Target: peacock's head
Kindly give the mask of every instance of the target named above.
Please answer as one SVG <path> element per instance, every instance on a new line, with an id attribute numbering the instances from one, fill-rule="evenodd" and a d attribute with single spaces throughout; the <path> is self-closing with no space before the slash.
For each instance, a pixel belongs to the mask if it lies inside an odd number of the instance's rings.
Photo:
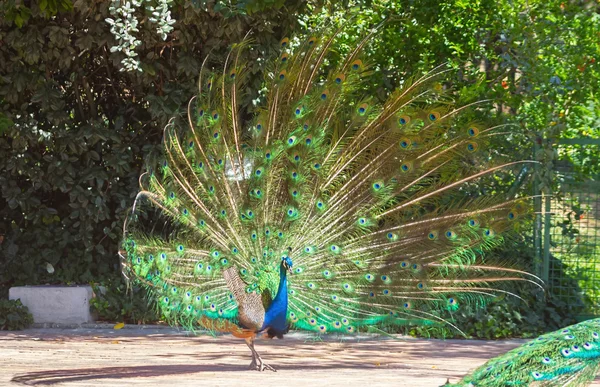
<path id="1" fill-rule="evenodd" d="M 289 274 L 292 274 L 292 270 L 293 264 L 292 260 L 288 255 L 284 255 L 283 257 L 282 255 L 282 262 L 281 264 L 284 269 L 288 271 Z"/>

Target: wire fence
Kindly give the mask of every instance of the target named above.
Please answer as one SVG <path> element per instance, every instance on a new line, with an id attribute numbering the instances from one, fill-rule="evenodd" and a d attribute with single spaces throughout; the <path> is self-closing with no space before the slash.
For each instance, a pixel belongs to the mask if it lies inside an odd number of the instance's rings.
<path id="1" fill-rule="evenodd" d="M 536 246 L 541 253 L 540 275 L 547 282 L 549 291 L 552 295 L 576 307 L 580 312 L 581 317 L 600 316 L 600 183 L 599 179 L 589 176 L 581 176 L 572 160 L 582 160 L 576 155 L 591 146 L 600 147 L 600 140 L 582 139 L 573 139 L 559 143 L 560 154 L 569 156 L 570 161 L 558 160 L 552 176 L 557 180 L 559 189 L 552 196 L 538 199 L 538 209 L 541 213 L 536 224 Z"/>

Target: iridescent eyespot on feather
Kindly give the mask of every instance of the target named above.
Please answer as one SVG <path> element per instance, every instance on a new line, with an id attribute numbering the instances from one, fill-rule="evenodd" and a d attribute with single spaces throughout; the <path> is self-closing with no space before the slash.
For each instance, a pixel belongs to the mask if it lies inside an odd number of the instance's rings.
<path id="1" fill-rule="evenodd" d="M 472 152 L 473 152 L 477 151 L 478 147 L 478 143 L 474 142 L 468 142 L 467 145 L 467 151 Z"/>
<path id="2" fill-rule="evenodd" d="M 480 224 L 478 220 L 474 219 L 470 219 L 468 222 L 468 224 L 469 226 L 474 228 L 479 226 Z"/>
<path id="3" fill-rule="evenodd" d="M 577 345 L 573 345 L 571 348 L 573 352 L 578 352 L 580 351 L 580 347 Z"/>
<path id="4" fill-rule="evenodd" d="M 510 220 L 513 220 L 518 216 L 514 213 L 516 212 L 511 211 L 507 214 L 507 218 Z"/>
<path id="5" fill-rule="evenodd" d="M 563 337 L 565 338 L 563 339 L 567 340 L 571 340 L 575 338 L 573 335 L 567 335 Z"/>
<path id="6" fill-rule="evenodd" d="M 184 247 L 183 245 L 179 245 L 177 246 L 177 250 L 179 253 L 183 253 L 184 251 Z"/>
<path id="7" fill-rule="evenodd" d="M 260 132 L 261 131 L 263 127 L 262 123 L 258 123 L 255 125 L 255 129 Z"/>
<path id="8" fill-rule="evenodd" d="M 332 275 L 330 271 L 328 270 L 324 270 L 323 273 L 324 278 L 329 279 L 333 276 Z"/>
<path id="9" fill-rule="evenodd" d="M 190 149 L 194 147 L 194 143 L 193 141 L 189 141 L 188 144 L 188 146 Z"/>
<path id="10" fill-rule="evenodd" d="M 425 285 L 421 282 L 417 284 L 417 288 L 421 290 L 425 288 Z"/>
<path id="11" fill-rule="evenodd" d="M 413 305 L 409 302 L 405 302 L 403 305 L 404 309 L 410 309 L 412 306 Z"/>
<path id="12" fill-rule="evenodd" d="M 290 56 L 286 53 L 283 53 L 281 56 L 281 61 L 282 63 L 286 63 L 289 57 Z"/>
<path id="13" fill-rule="evenodd" d="M 583 344 L 583 348 L 587 350 L 591 350 L 593 347 L 593 345 L 591 343 L 587 342 Z"/>
<path id="14" fill-rule="evenodd" d="M 296 136 L 290 136 L 287 141 L 288 146 L 291 146 L 295 144 L 297 140 Z"/>
<path id="15" fill-rule="evenodd" d="M 341 84 L 345 79 L 345 75 L 343 74 L 338 74 L 334 80 L 336 84 Z"/>
<path id="16" fill-rule="evenodd" d="M 326 88 L 321 94 L 320 96 L 321 100 L 326 100 L 329 94 L 328 90 Z"/>
<path id="17" fill-rule="evenodd" d="M 340 328 L 342 324 L 338 321 L 334 322 L 333 324 L 336 328 Z"/>
<path id="18" fill-rule="evenodd" d="M 390 290 L 388 289 L 384 289 L 382 292 L 383 295 L 388 295 L 390 294 Z"/>
<path id="19" fill-rule="evenodd" d="M 569 357 L 573 354 L 572 353 L 569 349 L 563 349 L 562 348 L 561 353 L 564 357 Z"/>
<path id="20" fill-rule="evenodd" d="M 544 357 L 541 362 L 544 364 L 550 364 L 552 360 L 548 357 Z"/>
<path id="21" fill-rule="evenodd" d="M 217 120 L 219 117 L 219 116 L 218 112 L 214 111 L 213 111 L 211 115 L 212 115 L 213 120 Z"/>
<path id="22" fill-rule="evenodd" d="M 310 282 L 308 284 L 307 282 L 307 287 L 310 289 L 315 289 L 316 287 L 314 283 Z"/>
<path id="23" fill-rule="evenodd" d="M 352 70 L 360 70 L 358 69 L 362 68 L 363 64 L 361 60 L 357 59 L 351 63 L 351 66 Z"/>
<path id="24" fill-rule="evenodd" d="M 450 240 L 454 240 L 457 239 L 457 235 L 454 231 L 450 230 L 447 230 L 445 233 L 446 238 Z"/>
<path id="25" fill-rule="evenodd" d="M 198 112 L 198 116 L 201 117 L 204 115 L 204 111 L 203 109 L 199 109 Z"/>
<path id="26" fill-rule="evenodd" d="M 409 123 L 411 119 L 410 116 L 406 115 L 403 115 L 398 118 L 398 123 L 403 126 Z"/>
<path id="27" fill-rule="evenodd" d="M 596 339 L 600 338 L 600 334 L 596 332 L 592 332 L 592 335 L 594 339 Z"/>
<path id="28" fill-rule="evenodd" d="M 441 116 L 439 112 L 435 111 L 428 113 L 428 117 L 431 122 L 434 122 L 440 119 Z"/>
<path id="29" fill-rule="evenodd" d="M 375 297 L 375 293 L 373 292 L 369 292 L 368 296 L 371 298 Z"/>
<path id="30" fill-rule="evenodd" d="M 493 230 L 491 229 L 486 229 L 483 231 L 483 235 L 486 237 L 490 238 L 494 236 L 495 234 Z"/>
<path id="31" fill-rule="evenodd" d="M 388 234 L 387 232 L 386 238 L 390 241 L 394 241 L 398 240 L 398 235 L 394 233 L 389 232 Z"/>
<path id="32" fill-rule="evenodd" d="M 281 81 L 285 80 L 287 72 L 285 71 L 287 70 L 283 70 L 279 73 L 278 78 Z"/>
<path id="33" fill-rule="evenodd" d="M 407 268 L 409 266 L 408 262 L 404 261 L 403 260 L 400 264 L 400 267 L 403 268 Z"/>
<path id="34" fill-rule="evenodd" d="M 213 133 L 213 138 L 216 139 L 220 138 L 219 137 L 219 132 L 214 131 L 216 132 Z"/>
<path id="35" fill-rule="evenodd" d="M 302 115 L 302 114 L 304 110 L 304 106 L 300 105 L 302 106 L 298 106 L 295 110 L 295 112 L 294 112 L 297 117 Z"/>
<path id="36" fill-rule="evenodd" d="M 531 374 L 535 380 L 538 380 L 542 378 L 543 376 L 543 374 L 534 371 L 534 372 L 531 373 Z"/>
<path id="37" fill-rule="evenodd" d="M 309 46 L 311 46 L 315 44 L 317 40 L 317 38 L 316 37 L 312 37 L 307 41 L 309 42 L 307 42 Z"/>
<path id="38" fill-rule="evenodd" d="M 438 236 L 438 232 L 436 231 L 433 231 L 429 232 L 427 236 L 429 240 L 436 240 Z"/>
<path id="39" fill-rule="evenodd" d="M 412 171 L 413 165 L 411 162 L 406 162 L 402 164 L 401 163 L 400 170 L 405 173 L 408 172 Z"/>
<path id="40" fill-rule="evenodd" d="M 307 137 L 306 139 L 305 137 L 305 145 L 309 146 L 310 145 L 312 144 L 312 139 L 311 137 Z"/>
<path id="41" fill-rule="evenodd" d="M 376 192 L 380 190 L 384 187 L 384 185 L 383 181 L 375 181 L 377 182 L 373 183 L 372 187 Z"/>
<path id="42" fill-rule="evenodd" d="M 286 214 L 288 218 L 288 219 L 292 219 L 297 217 L 298 215 L 298 211 L 295 207 L 291 207 L 291 206 L 286 210 Z"/>
<path id="43" fill-rule="evenodd" d="M 255 176 L 260 177 L 263 173 L 263 168 L 257 168 L 255 171 Z"/>
<path id="44" fill-rule="evenodd" d="M 357 113 L 362 116 L 363 115 L 367 112 L 368 108 L 368 104 L 364 103 L 360 105 L 357 110 Z"/>
<path id="45" fill-rule="evenodd" d="M 335 253 L 333 254 L 337 254 L 341 251 L 340 247 L 334 244 L 329 247 L 330 252 Z"/>
<path id="46" fill-rule="evenodd" d="M 469 127 L 467 130 L 467 134 L 471 137 L 476 137 L 479 133 L 479 129 L 476 127 Z"/>
<path id="47" fill-rule="evenodd" d="M 280 45 L 283 49 L 284 48 L 289 45 L 289 38 L 285 37 L 287 38 L 285 38 L 280 41 Z"/>
<path id="48" fill-rule="evenodd" d="M 235 69 L 231 71 L 229 75 L 230 79 L 234 79 L 236 77 L 236 73 L 237 73 Z"/>
<path id="49" fill-rule="evenodd" d="M 325 208 L 325 206 L 324 202 L 320 201 L 317 201 L 316 205 L 317 209 L 321 210 Z"/>
<path id="50" fill-rule="evenodd" d="M 316 325 L 317 322 L 316 319 L 312 318 L 308 320 L 309 324 L 314 325 L 312 326 Z"/>
<path id="51" fill-rule="evenodd" d="M 355 328 L 351 326 L 349 326 L 346 328 L 347 332 L 352 333 L 355 331 Z"/>
<path id="52" fill-rule="evenodd" d="M 334 302 L 338 302 L 339 301 L 339 297 L 336 295 L 332 295 L 331 298 Z"/>
<path id="53" fill-rule="evenodd" d="M 319 327 L 319 331 L 323 333 L 324 333 L 328 330 L 327 329 L 325 325 L 320 325 Z"/>

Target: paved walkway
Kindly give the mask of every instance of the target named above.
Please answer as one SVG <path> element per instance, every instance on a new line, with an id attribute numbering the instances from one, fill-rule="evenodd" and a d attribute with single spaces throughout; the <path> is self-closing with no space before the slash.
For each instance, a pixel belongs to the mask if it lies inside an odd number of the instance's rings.
<path id="1" fill-rule="evenodd" d="M 242 340 L 227 336 L 216 337 L 206 336 L 191 337 L 171 329 L 80 329 L 35 329 L 18 332 L 0 332 L 0 386 L 15 386 L 19 385 L 84 387 L 95 386 L 236 386 L 240 387 L 263 386 L 342 386 L 346 387 L 375 385 L 380 386 L 441 386 L 448 378 L 455 380 L 492 357 L 515 347 L 524 341 L 419 340 L 410 338 L 382 339 L 365 336 L 350 338 L 330 337 L 317 341 L 302 333 L 291 333 L 283 340 L 260 340 L 256 347 L 265 360 L 279 370 L 275 373 L 250 371 L 245 368 L 250 362 L 250 352 Z M 600 386 L 599 380 L 593 386 Z"/>

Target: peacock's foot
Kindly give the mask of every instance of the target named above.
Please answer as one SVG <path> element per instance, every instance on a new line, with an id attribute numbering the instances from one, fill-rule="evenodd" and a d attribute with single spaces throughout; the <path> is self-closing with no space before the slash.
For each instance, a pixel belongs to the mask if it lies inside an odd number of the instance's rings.
<path id="1" fill-rule="evenodd" d="M 277 372 L 278 371 L 271 366 L 261 360 L 260 364 L 256 369 L 259 371 L 269 370 L 275 372 Z"/>
<path id="2" fill-rule="evenodd" d="M 260 372 L 267 370 L 273 371 L 274 372 L 278 372 L 274 368 L 263 361 L 262 358 L 258 357 L 257 358 L 253 358 L 253 359 L 249 367 L 251 369 L 253 369 Z"/>
<path id="3" fill-rule="evenodd" d="M 258 370 L 258 365 L 255 358 L 253 356 L 253 358 L 248 368 L 250 370 Z"/>

